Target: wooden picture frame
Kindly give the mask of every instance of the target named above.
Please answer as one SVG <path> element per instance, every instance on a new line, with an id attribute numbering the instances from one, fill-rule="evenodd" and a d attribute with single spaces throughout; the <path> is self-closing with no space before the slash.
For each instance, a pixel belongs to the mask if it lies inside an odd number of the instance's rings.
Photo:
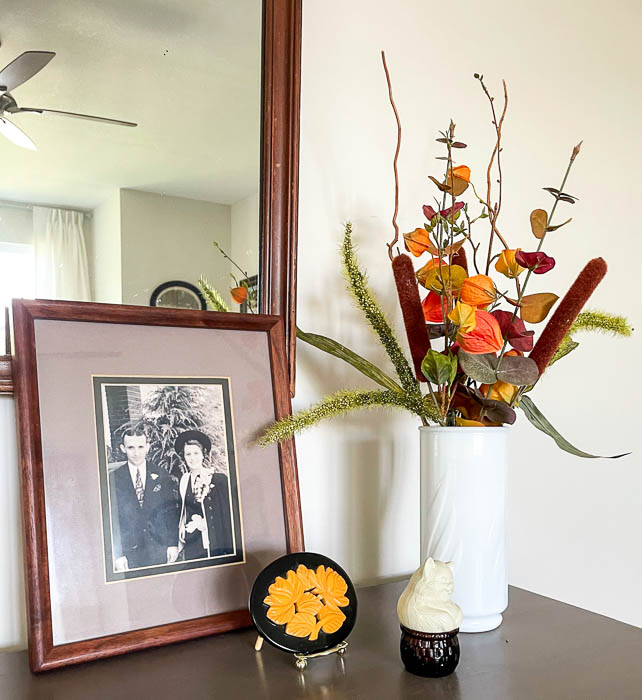
<path id="1" fill-rule="evenodd" d="M 21 452 L 20 465 L 24 532 L 30 666 L 34 672 L 251 626 L 247 606 L 205 615 L 59 643 L 54 643 L 60 598 L 55 571 L 65 571 L 82 559 L 76 556 L 64 562 L 74 533 L 65 536 L 61 503 L 81 503 L 75 508 L 86 528 L 96 528 L 92 507 L 98 497 L 82 490 L 82 479 L 97 480 L 99 467 L 93 477 L 87 450 L 80 454 L 66 436 L 72 424 L 76 434 L 89 438 L 72 416 L 86 415 L 90 374 L 117 375 L 124 365 L 133 376 L 201 376 L 205 360 L 216 375 L 217 358 L 228 357 L 225 362 L 245 362 L 238 352 L 251 341 L 257 346 L 252 356 L 258 358 L 265 348 L 268 378 L 258 371 L 252 375 L 254 384 L 267 381 L 272 388 L 273 405 L 258 410 L 276 420 L 290 413 L 289 381 L 282 319 L 276 316 L 177 310 L 76 302 L 15 300 L 13 313 L 17 353 L 14 362 L 15 389 Z M 294 442 L 286 441 L 271 456 L 279 460 L 273 471 L 280 476 L 280 484 L 270 486 L 282 501 L 282 525 L 275 519 L 274 532 L 283 528 L 283 550 L 291 552 L 304 550 Z M 128 601 L 130 606 L 147 595 L 145 585 L 161 585 L 156 582 L 195 574 L 178 568 L 175 573 L 125 582 L 134 598 Z M 246 534 L 245 549 L 252 554 L 252 563 L 238 580 L 252 579 L 277 551 L 254 552 Z M 199 575 L 225 575 L 228 587 L 232 573 L 245 567 L 199 569 Z M 58 487 L 68 481 L 77 484 L 74 498 L 61 502 Z M 256 447 L 246 435 L 238 446 L 249 459 Z M 232 370 L 232 385 L 245 387 L 246 376 L 238 368 Z M 235 420 L 238 426 L 251 407 L 236 405 Z M 252 505 L 243 494 L 244 523 L 250 522 Z M 134 334 L 137 342 L 122 343 L 117 339 Z M 270 470 L 268 450 L 260 457 Z M 150 605 L 150 616 L 162 614 Z M 83 586 L 90 587 L 89 579 L 83 578 Z M 95 565 L 87 564 L 88 570 L 95 572 Z M 185 347 L 184 353 L 170 351 Z M 145 372 L 148 361 L 153 371 Z M 167 362 L 167 372 L 159 371 Z M 55 445 L 72 446 L 61 450 Z M 101 460 L 94 455 L 97 468 Z"/>
<path id="2" fill-rule="evenodd" d="M 301 50 L 302 0 L 263 0 L 262 55 L 262 107 L 260 217 L 261 236 L 259 297 L 261 313 L 280 316 L 283 320 L 291 395 L 294 396 L 296 332 L 296 283 L 299 131 Z M 13 368 L 14 357 L 0 354 L 0 394 L 12 394 L 14 390 Z"/>

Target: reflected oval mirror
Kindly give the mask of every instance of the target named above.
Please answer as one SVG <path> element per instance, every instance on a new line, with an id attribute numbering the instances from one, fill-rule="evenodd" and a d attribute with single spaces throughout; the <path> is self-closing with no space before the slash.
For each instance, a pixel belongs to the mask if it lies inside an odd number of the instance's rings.
<path id="1" fill-rule="evenodd" d="M 0 270 L 0 306 L 8 306 L 15 296 L 147 305 L 162 284 L 179 281 L 196 288 L 203 274 L 220 297 L 217 301 L 233 311 L 250 312 L 259 310 L 260 266 L 260 186 L 262 95 L 262 0 L 114 0 L 4 0 L 0 13 Z M 187 292 L 176 289 L 155 299 L 163 305 L 183 305 Z M 78 114 L 131 122 L 136 126 L 86 118 Z"/>

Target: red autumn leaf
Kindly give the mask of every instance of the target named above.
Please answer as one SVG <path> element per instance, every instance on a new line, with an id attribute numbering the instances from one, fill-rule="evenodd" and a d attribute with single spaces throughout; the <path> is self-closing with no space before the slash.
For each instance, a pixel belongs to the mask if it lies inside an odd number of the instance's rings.
<path id="1" fill-rule="evenodd" d="M 555 259 L 547 255 L 541 251 L 527 253 L 519 249 L 515 254 L 515 259 L 517 263 L 523 267 L 531 270 L 535 274 L 542 274 L 552 269 L 555 265 Z"/>
<path id="2" fill-rule="evenodd" d="M 524 352 L 530 352 L 533 347 L 533 341 L 534 331 L 526 329 L 524 321 L 518 317 L 513 318 L 513 313 L 501 310 L 496 310 L 491 312 L 498 322 L 502 333 L 503 337 L 508 339 L 509 344 L 517 350 Z"/>
<path id="3" fill-rule="evenodd" d="M 425 319 L 427 323 L 443 323 L 443 310 L 445 303 L 442 306 L 442 296 L 434 291 L 430 291 L 423 301 L 422 306 Z"/>
<path id="4" fill-rule="evenodd" d="M 447 218 L 451 215 L 451 211 L 454 215 L 464 207 L 464 202 L 456 202 L 453 207 L 451 207 L 441 210 L 440 213 L 442 217 Z"/>
<path id="5" fill-rule="evenodd" d="M 430 206 L 428 205 L 424 205 L 423 208 L 423 212 L 427 219 L 430 221 L 435 217 L 437 212 Z"/>

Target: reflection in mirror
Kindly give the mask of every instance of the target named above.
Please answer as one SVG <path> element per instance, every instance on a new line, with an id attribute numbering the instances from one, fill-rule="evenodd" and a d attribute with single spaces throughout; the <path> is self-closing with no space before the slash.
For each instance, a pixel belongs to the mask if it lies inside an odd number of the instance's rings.
<path id="1" fill-rule="evenodd" d="M 166 282 L 196 286 L 204 274 L 232 311 L 256 311 L 259 264 L 259 189 L 261 97 L 261 0 L 7 0 L 0 7 L 0 274 L 0 305 L 8 306 L 12 297 L 52 298 L 143 305 L 149 305 L 153 294 Z M 164 305 L 195 301 L 192 294 L 157 295 Z M 130 126 L 54 113 L 64 111 L 136 123 Z"/>

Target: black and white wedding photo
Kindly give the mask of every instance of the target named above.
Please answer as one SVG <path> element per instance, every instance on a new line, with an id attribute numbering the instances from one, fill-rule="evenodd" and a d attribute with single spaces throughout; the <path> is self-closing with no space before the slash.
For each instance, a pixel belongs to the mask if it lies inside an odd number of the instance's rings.
<path id="1" fill-rule="evenodd" d="M 108 582 L 244 561 L 237 471 L 233 430 L 229 380 L 225 378 L 94 377 L 94 401 L 96 416 L 106 578 Z"/>

